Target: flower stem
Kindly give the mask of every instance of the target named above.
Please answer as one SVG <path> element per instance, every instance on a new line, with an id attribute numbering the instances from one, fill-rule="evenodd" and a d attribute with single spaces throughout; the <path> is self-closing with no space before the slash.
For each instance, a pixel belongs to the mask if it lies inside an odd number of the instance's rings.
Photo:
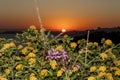
<path id="1" fill-rule="evenodd" d="M 89 36 L 90 31 L 88 30 L 87 36 L 87 40 L 86 49 L 85 60 L 85 65 L 87 62 L 87 52 L 88 48 Z"/>

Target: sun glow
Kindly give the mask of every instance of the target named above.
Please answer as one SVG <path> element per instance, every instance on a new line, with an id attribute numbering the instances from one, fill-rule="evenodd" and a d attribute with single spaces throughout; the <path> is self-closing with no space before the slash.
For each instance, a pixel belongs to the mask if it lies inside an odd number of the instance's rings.
<path id="1" fill-rule="evenodd" d="M 67 31 L 64 29 L 61 30 L 63 33 Z"/>

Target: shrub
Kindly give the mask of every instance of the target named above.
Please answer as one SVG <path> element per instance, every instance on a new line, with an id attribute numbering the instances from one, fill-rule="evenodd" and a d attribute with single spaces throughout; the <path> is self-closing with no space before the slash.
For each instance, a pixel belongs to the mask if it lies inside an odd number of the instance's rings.
<path id="1" fill-rule="evenodd" d="M 86 43 L 88 42 L 84 39 L 78 40 L 78 42 L 74 42 L 72 37 L 65 35 L 61 37 L 57 37 L 53 35 L 49 32 L 45 33 L 45 29 L 43 28 L 39 30 L 36 30 L 35 26 L 30 26 L 30 28 L 22 33 L 16 35 L 16 39 L 6 39 L 0 38 L 0 79 L 3 80 L 54 80 L 119 80 L 120 78 L 120 57 L 119 55 L 120 51 L 120 47 L 118 43 L 118 45 L 114 45 L 114 43 L 109 39 L 103 39 L 102 38 L 101 43 L 93 42 Z"/>

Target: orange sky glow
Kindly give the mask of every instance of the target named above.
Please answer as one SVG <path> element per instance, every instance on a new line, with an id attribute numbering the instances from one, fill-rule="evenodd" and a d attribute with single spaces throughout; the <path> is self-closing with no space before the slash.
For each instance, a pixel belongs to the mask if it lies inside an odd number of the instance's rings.
<path id="1" fill-rule="evenodd" d="M 74 30 L 82 30 L 91 29 L 95 29 L 98 27 L 115 27 L 120 26 L 120 9 L 119 11 L 120 5 L 119 6 L 120 0 L 80 0 L 37 0 L 37 4 L 39 8 L 39 13 L 44 27 L 48 30 L 57 30 L 61 31 L 62 29 L 66 29 L 67 31 Z M 14 0 L 1 0 L 0 3 L 0 30 L 4 29 L 5 30 L 19 30 L 26 29 L 31 25 L 35 25 L 38 29 L 39 27 L 39 23 L 38 19 L 35 5 L 34 0 L 18 0 L 20 1 Z"/>

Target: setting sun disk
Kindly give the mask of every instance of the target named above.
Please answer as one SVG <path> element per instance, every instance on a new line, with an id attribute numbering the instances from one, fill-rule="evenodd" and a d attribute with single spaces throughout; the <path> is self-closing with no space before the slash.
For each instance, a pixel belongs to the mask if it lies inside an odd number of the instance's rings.
<path id="1" fill-rule="evenodd" d="M 64 29 L 60 30 L 63 32 L 66 32 L 66 30 Z"/>

